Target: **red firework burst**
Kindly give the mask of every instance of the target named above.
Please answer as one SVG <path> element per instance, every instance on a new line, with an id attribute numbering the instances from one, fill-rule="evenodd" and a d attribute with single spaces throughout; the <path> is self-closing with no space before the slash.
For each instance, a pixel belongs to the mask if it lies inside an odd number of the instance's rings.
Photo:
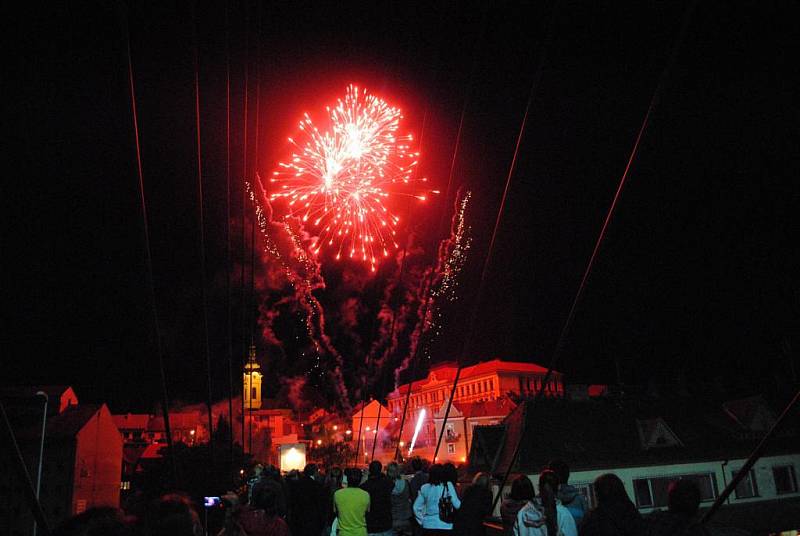
<path id="1" fill-rule="evenodd" d="M 419 154 L 410 147 L 413 139 L 410 134 L 401 136 L 397 133 L 403 116 L 400 109 L 356 86 L 350 84 L 343 99 L 339 99 L 336 107 L 326 107 L 329 123 L 327 130 L 321 132 L 306 113 L 300 123 L 297 139 L 288 138 L 294 149 L 290 161 L 279 163 L 270 180 L 273 185 L 270 201 L 284 200 L 288 215 L 298 217 L 311 226 L 316 235 L 310 249 L 315 256 L 325 247 L 332 249 L 337 260 L 344 255 L 369 264 L 374 272 L 379 258 L 389 256 L 389 249 L 398 247 L 395 237 L 399 217 L 391 212 L 388 206 L 391 197 L 398 195 L 411 195 L 424 202 L 425 195 L 408 193 Z"/>

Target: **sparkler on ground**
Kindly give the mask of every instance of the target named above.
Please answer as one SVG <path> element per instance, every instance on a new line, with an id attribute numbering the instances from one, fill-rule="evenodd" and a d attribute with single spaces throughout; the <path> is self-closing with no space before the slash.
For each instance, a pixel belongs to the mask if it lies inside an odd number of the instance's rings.
<path id="1" fill-rule="evenodd" d="M 411 148 L 412 135 L 398 135 L 402 112 L 385 101 L 352 84 L 334 108 L 327 107 L 329 128 L 321 132 L 307 113 L 300 122 L 298 139 L 288 138 L 294 149 L 290 161 L 280 163 L 270 179 L 273 186 L 269 201 L 286 200 L 286 213 L 301 219 L 303 223 L 309 222 L 317 235 L 309 250 L 316 256 L 323 247 L 333 248 L 335 260 L 345 256 L 368 263 L 373 273 L 381 257 L 388 257 L 390 250 L 399 248 L 395 236 L 399 217 L 391 212 L 390 198 L 397 195 L 411 195 L 424 201 L 427 195 L 408 192 L 419 154 Z"/>

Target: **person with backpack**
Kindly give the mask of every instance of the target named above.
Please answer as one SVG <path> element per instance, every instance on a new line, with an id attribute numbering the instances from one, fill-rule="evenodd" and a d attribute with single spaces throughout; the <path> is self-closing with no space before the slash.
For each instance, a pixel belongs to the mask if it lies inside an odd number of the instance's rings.
<path id="1" fill-rule="evenodd" d="M 456 512 L 460 508 L 461 503 L 454 486 L 449 480 L 444 467 L 438 463 L 430 467 L 428 482 L 421 487 L 414 503 L 414 514 L 417 521 L 423 530 L 423 535 L 451 535 Z"/>
<path id="2" fill-rule="evenodd" d="M 386 475 L 393 483 L 393 487 L 391 497 L 391 502 L 393 529 L 395 536 L 410 536 L 412 532 L 411 518 L 413 517 L 410 498 L 410 485 L 400 476 L 400 468 L 396 462 L 390 462 L 386 468 Z"/>
<path id="3" fill-rule="evenodd" d="M 564 462 L 560 460 L 554 460 L 547 464 L 549 469 L 555 472 L 559 479 L 558 498 L 562 505 L 566 507 L 573 516 L 576 525 L 580 525 L 587 509 L 584 496 L 573 486 L 568 484 L 570 473 L 569 466 Z"/>

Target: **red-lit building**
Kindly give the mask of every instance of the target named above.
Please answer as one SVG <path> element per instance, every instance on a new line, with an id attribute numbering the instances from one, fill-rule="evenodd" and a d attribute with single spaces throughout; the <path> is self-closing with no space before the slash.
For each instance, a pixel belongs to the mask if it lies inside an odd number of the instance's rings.
<path id="1" fill-rule="evenodd" d="M 447 425 L 447 431 L 438 455 L 438 460 L 462 463 L 466 460 L 474 425 L 500 423 L 515 407 L 512 398 L 528 396 L 543 388 L 548 396 L 564 396 L 563 375 L 557 371 L 553 373 L 547 385 L 543 385 L 546 368 L 536 364 L 496 359 L 462 368 Z M 404 455 L 408 454 L 413 440 L 414 448 L 411 454 L 432 457 L 441 427 L 447 402 L 452 390 L 458 366 L 453 363 L 442 363 L 431 368 L 427 378 L 403 385 L 387 396 L 387 405 L 391 423 L 401 417 L 410 390 L 406 422 L 400 435 L 399 429 L 392 432 L 396 438 L 399 433 Z M 414 441 L 414 434 L 419 423 L 419 431 Z M 395 450 L 391 447 L 392 456 Z"/>
<path id="2" fill-rule="evenodd" d="M 42 471 L 40 502 L 47 517 L 54 524 L 92 507 L 101 506 L 119 506 L 122 453 L 122 438 L 106 405 L 79 404 L 71 387 L 46 387 L 25 389 L 14 388 L 15 393 L 10 397 L 7 388 L 0 393 L 9 412 L 16 437 L 26 462 L 28 472 L 35 484 L 38 465 L 43 399 L 35 394 L 40 390 L 48 394 L 49 399 Z M 0 526 L 8 527 L 9 534 L 29 534 L 34 521 L 22 490 L 22 483 L 16 480 L 14 471 L 10 464 L 15 462 L 10 456 L 1 456 L 0 461 Z"/>

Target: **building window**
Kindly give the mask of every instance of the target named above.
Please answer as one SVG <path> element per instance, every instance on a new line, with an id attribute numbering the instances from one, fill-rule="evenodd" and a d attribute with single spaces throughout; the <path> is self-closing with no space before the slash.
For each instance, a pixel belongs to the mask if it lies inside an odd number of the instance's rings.
<path id="1" fill-rule="evenodd" d="M 455 444 L 453 443 L 448 443 L 447 446 L 447 450 L 448 454 L 455 454 Z"/>
<path id="2" fill-rule="evenodd" d="M 645 507 L 652 507 L 653 503 L 652 494 L 649 483 L 647 479 L 635 479 L 633 480 L 636 503 L 639 508 Z"/>
<path id="3" fill-rule="evenodd" d="M 798 491 L 795 471 L 793 465 L 783 465 L 781 466 L 775 466 L 772 468 L 775 485 L 776 493 L 779 494 L 794 493 Z"/>
<path id="4" fill-rule="evenodd" d="M 585 502 L 587 511 L 594 508 L 596 506 L 596 502 L 593 483 L 577 483 L 572 484 L 583 497 Z"/>
<path id="5" fill-rule="evenodd" d="M 668 488 L 671 483 L 683 479 L 688 479 L 694 481 L 697 485 L 701 495 L 701 502 L 706 502 L 713 501 L 717 495 L 716 479 L 714 473 L 704 473 L 702 474 L 693 474 L 675 475 L 663 477 L 646 478 L 633 480 L 636 503 L 638 508 L 665 507 L 668 503 Z"/>
<path id="6" fill-rule="evenodd" d="M 751 498 L 759 496 L 754 471 L 750 470 L 748 474 L 740 481 L 735 490 L 735 495 L 737 499 Z M 732 471 L 732 477 L 736 477 L 738 471 Z"/>
<path id="7" fill-rule="evenodd" d="M 255 387 L 253 387 L 251 393 L 251 399 L 256 399 L 257 397 L 257 391 Z"/>
<path id="8" fill-rule="evenodd" d="M 130 488 L 130 481 L 121 481 L 120 488 L 122 490 L 129 490 Z"/>

